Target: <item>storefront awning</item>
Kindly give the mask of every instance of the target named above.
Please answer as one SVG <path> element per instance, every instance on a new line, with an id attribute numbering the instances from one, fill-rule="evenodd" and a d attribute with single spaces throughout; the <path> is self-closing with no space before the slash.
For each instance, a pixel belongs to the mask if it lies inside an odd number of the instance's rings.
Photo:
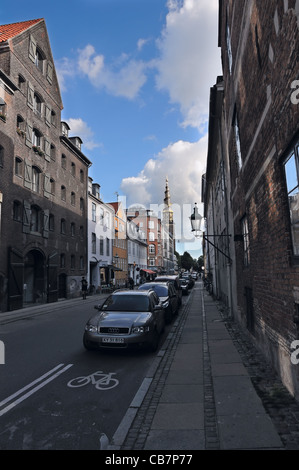
<path id="1" fill-rule="evenodd" d="M 156 274 L 156 272 L 148 269 L 142 269 L 140 270 L 150 274 Z"/>

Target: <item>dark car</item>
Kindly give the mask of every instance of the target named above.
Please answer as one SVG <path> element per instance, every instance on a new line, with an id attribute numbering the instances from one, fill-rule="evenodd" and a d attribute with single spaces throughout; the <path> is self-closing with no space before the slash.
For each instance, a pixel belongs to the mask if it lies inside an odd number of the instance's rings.
<path id="1" fill-rule="evenodd" d="M 177 294 L 178 297 L 179 307 L 182 303 L 182 291 L 181 287 L 180 280 L 179 276 L 175 275 L 160 275 L 155 278 L 156 283 L 157 282 L 170 282 L 173 284 Z"/>
<path id="2" fill-rule="evenodd" d="M 107 297 L 103 304 L 95 307 L 99 311 L 89 319 L 85 327 L 83 339 L 83 343 L 86 349 L 113 348 L 126 348 L 134 346 L 145 346 L 154 351 L 158 348 L 160 336 L 165 327 L 165 311 L 157 294 L 153 290 L 147 291 L 143 291 L 119 290 Z"/>
<path id="3" fill-rule="evenodd" d="M 189 280 L 187 279 L 183 279 L 182 277 L 181 282 L 182 291 L 183 295 L 188 295 L 189 293 Z"/>
<path id="4" fill-rule="evenodd" d="M 157 282 L 155 281 L 153 282 L 146 283 L 139 286 L 138 291 L 142 291 L 150 289 L 153 289 L 159 297 L 165 311 L 165 315 L 166 323 L 170 323 L 175 315 L 177 314 L 179 306 L 178 299 L 174 286 L 171 282 Z"/>
<path id="5" fill-rule="evenodd" d="M 193 288 L 195 283 L 190 274 L 183 274 L 181 278 L 181 283 L 183 279 L 184 280 L 187 280 L 189 285 L 189 289 L 192 289 Z"/>

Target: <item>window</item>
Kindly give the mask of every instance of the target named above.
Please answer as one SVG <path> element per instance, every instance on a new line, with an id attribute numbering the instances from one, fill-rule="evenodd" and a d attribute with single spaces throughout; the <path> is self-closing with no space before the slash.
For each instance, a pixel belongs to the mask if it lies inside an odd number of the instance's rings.
<path id="1" fill-rule="evenodd" d="M 156 249 L 155 251 L 155 245 L 151 244 L 150 246 L 149 244 L 149 254 L 155 254 Z"/>
<path id="2" fill-rule="evenodd" d="M 6 105 L 5 101 L 1 98 L 0 99 L 0 118 L 5 121 L 6 121 Z"/>
<path id="3" fill-rule="evenodd" d="M 61 219 L 60 229 L 60 233 L 63 234 L 67 233 L 66 232 L 66 223 L 65 219 Z"/>
<path id="4" fill-rule="evenodd" d="M 75 206 L 75 193 L 73 192 L 71 192 L 71 205 Z"/>
<path id="5" fill-rule="evenodd" d="M 64 185 L 62 185 L 61 188 L 61 200 L 66 201 L 66 189 Z"/>
<path id="6" fill-rule="evenodd" d="M 106 256 L 110 256 L 110 239 L 108 238 L 106 238 Z"/>
<path id="7" fill-rule="evenodd" d="M 63 252 L 60 256 L 60 268 L 65 268 L 65 255 Z"/>
<path id="8" fill-rule="evenodd" d="M 249 240 L 248 221 L 247 217 L 246 216 L 241 220 L 242 230 L 243 239 L 244 255 L 244 266 L 248 266 L 250 263 L 250 255 Z"/>
<path id="9" fill-rule="evenodd" d="M 25 122 L 22 116 L 20 115 L 18 115 L 17 118 L 17 131 L 20 136 L 24 137 L 25 133 Z"/>
<path id="10" fill-rule="evenodd" d="M 96 234 L 94 233 L 92 233 L 91 244 L 91 250 L 94 255 L 96 252 Z"/>
<path id="11" fill-rule="evenodd" d="M 153 232 L 149 232 L 149 241 L 154 241 L 155 239 L 155 234 Z"/>
<path id="12" fill-rule="evenodd" d="M 99 252 L 100 250 L 100 255 L 104 255 L 104 240 L 102 236 L 100 236 L 100 245 Z"/>
<path id="13" fill-rule="evenodd" d="M 232 72 L 232 53 L 231 42 L 231 38 L 230 29 L 228 24 L 227 22 L 226 29 L 226 37 L 227 51 L 228 57 L 229 67 L 230 75 Z"/>
<path id="14" fill-rule="evenodd" d="M 74 237 L 75 235 L 75 223 L 71 223 L 70 230 L 71 232 L 71 236 Z"/>
<path id="15" fill-rule="evenodd" d="M 38 69 L 43 73 L 43 67 L 44 59 L 43 55 L 41 51 L 38 47 L 36 47 L 35 58 L 35 64 Z"/>
<path id="16" fill-rule="evenodd" d="M 66 157 L 63 153 L 61 156 L 61 167 L 64 169 L 66 169 Z"/>
<path id="17" fill-rule="evenodd" d="M 84 268 L 84 259 L 82 255 L 80 258 L 80 270 L 83 270 Z"/>
<path id="18" fill-rule="evenodd" d="M 71 255 L 71 268 L 72 270 L 75 269 L 75 255 Z"/>
<path id="19" fill-rule="evenodd" d="M 154 225 L 154 221 L 153 220 L 149 220 L 148 223 L 148 228 L 150 229 L 154 229 L 155 228 Z"/>
<path id="20" fill-rule="evenodd" d="M 38 129 L 34 128 L 33 127 L 32 134 L 32 145 L 35 147 L 41 147 L 42 135 L 40 131 Z"/>
<path id="21" fill-rule="evenodd" d="M 54 162 L 56 159 L 56 149 L 55 147 L 51 142 L 50 147 L 50 157 Z"/>
<path id="22" fill-rule="evenodd" d="M 34 93 L 33 102 L 33 110 L 34 112 L 37 116 L 41 117 L 42 111 L 42 101 L 40 97 L 37 93 Z"/>
<path id="23" fill-rule="evenodd" d="M 32 167 L 32 189 L 33 191 L 38 193 L 39 192 L 40 180 L 40 170 L 36 167 Z"/>
<path id="24" fill-rule="evenodd" d="M 0 167 L 3 167 L 4 159 L 4 149 L 0 144 Z"/>
<path id="25" fill-rule="evenodd" d="M 79 233 L 80 239 L 83 240 L 84 236 L 84 230 L 83 226 L 80 226 Z"/>
<path id="26" fill-rule="evenodd" d="M 51 214 L 49 216 L 49 229 L 50 231 L 54 231 L 54 222 L 55 218 L 54 220 L 54 216 L 55 215 Z"/>
<path id="27" fill-rule="evenodd" d="M 16 157 L 15 160 L 15 174 L 18 176 L 22 176 L 23 168 L 23 163 L 21 158 L 20 157 Z"/>
<path id="28" fill-rule="evenodd" d="M 56 127 L 57 117 L 56 118 L 56 114 L 52 109 L 51 111 L 51 124 L 55 127 Z"/>
<path id="29" fill-rule="evenodd" d="M 83 211 L 84 209 L 84 199 L 82 198 L 80 198 L 80 210 Z"/>
<path id="30" fill-rule="evenodd" d="M 30 230 L 32 232 L 40 232 L 41 230 L 41 218 L 42 212 L 40 208 L 38 206 L 32 205 L 31 208 Z"/>
<path id="31" fill-rule="evenodd" d="M 72 176 L 76 176 L 75 175 L 76 166 L 75 165 L 72 161 L 71 166 L 71 172 Z"/>
<path id="32" fill-rule="evenodd" d="M 291 231 L 293 247 L 293 251 L 294 255 L 299 256 L 299 180 L 298 176 L 299 150 L 299 143 L 297 143 L 286 160 L 284 164 L 289 206 L 290 216 Z"/>
<path id="33" fill-rule="evenodd" d="M 21 75 L 19 75 L 18 78 L 18 86 L 19 90 L 23 93 L 25 93 L 25 82 L 26 84 L 25 78 Z"/>
<path id="34" fill-rule="evenodd" d="M 95 222 L 96 222 L 96 204 L 94 203 L 92 203 L 92 221 Z"/>
<path id="35" fill-rule="evenodd" d="M 82 169 L 80 171 L 80 182 L 83 183 L 84 181 L 84 173 Z"/>
<path id="36" fill-rule="evenodd" d="M 242 166 L 242 157 L 241 152 L 240 137 L 238 120 L 237 115 L 236 108 L 235 106 L 233 122 L 235 141 L 236 150 L 237 162 L 239 171 L 241 170 Z"/>
<path id="37" fill-rule="evenodd" d="M 22 218 L 22 205 L 20 201 L 14 201 L 13 204 L 13 220 L 20 222 Z"/>

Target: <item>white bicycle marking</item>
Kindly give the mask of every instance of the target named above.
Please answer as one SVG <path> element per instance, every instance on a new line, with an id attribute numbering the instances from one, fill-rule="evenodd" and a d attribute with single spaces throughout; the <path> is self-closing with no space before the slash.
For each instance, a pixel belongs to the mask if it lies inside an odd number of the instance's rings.
<path id="1" fill-rule="evenodd" d="M 116 374 L 112 372 L 106 373 L 102 371 L 96 371 L 96 372 L 87 376 L 83 376 L 75 378 L 70 380 L 67 385 L 72 388 L 82 387 L 90 383 L 95 386 L 98 390 L 108 390 L 116 387 L 119 383 L 118 379 L 111 377 Z"/>

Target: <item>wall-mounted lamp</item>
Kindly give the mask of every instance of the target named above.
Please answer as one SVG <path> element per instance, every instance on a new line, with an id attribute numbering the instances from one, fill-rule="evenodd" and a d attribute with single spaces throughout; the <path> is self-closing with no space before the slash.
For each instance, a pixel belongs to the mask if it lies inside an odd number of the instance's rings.
<path id="1" fill-rule="evenodd" d="M 220 235 L 216 234 L 210 235 L 205 235 L 202 230 L 202 222 L 203 216 L 200 215 L 198 211 L 197 203 L 195 203 L 194 211 L 193 214 L 191 214 L 190 218 L 192 230 L 193 233 L 194 231 L 194 236 L 197 238 L 202 237 L 218 251 L 224 256 L 231 262 L 232 261 L 230 257 L 216 246 L 216 245 L 209 240 L 208 237 L 231 237 L 231 235 Z"/>

